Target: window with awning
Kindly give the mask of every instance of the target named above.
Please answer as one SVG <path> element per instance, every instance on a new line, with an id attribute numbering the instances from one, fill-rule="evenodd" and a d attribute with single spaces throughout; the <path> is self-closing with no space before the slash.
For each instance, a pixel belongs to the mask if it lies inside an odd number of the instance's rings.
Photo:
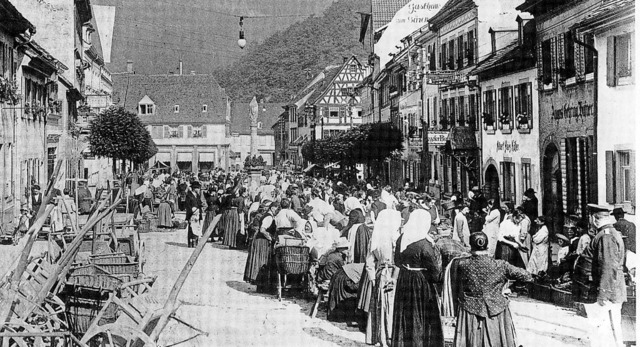
<path id="1" fill-rule="evenodd" d="M 155 160 L 161 162 L 170 162 L 171 154 L 167 152 L 157 152 L 155 156 Z"/>
<path id="2" fill-rule="evenodd" d="M 211 152 L 212 153 L 208 153 L 204 152 L 206 153 L 199 153 L 199 162 L 214 162 L 215 160 L 215 154 Z"/>
<path id="3" fill-rule="evenodd" d="M 177 161 L 180 162 L 191 162 L 192 160 L 192 153 L 190 152 L 186 153 L 178 153 L 177 156 Z"/>

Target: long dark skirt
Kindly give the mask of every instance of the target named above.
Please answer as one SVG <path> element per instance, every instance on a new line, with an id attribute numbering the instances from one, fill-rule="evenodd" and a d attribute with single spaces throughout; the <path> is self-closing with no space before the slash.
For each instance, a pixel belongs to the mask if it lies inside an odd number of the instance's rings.
<path id="1" fill-rule="evenodd" d="M 221 218 L 219 222 L 219 230 L 221 235 L 223 235 L 223 244 L 231 248 L 236 248 L 237 235 L 240 228 L 240 223 L 239 216 L 236 209 L 229 209 L 224 211 Z"/>
<path id="2" fill-rule="evenodd" d="M 244 281 L 254 284 L 258 276 L 259 271 L 262 266 L 268 264 L 271 252 L 271 242 L 263 238 L 255 238 L 250 247 L 244 273 Z"/>
<path id="3" fill-rule="evenodd" d="M 197 246 L 198 240 L 198 236 L 196 236 L 193 232 L 193 230 L 190 222 L 188 223 L 187 232 L 187 236 L 188 240 L 187 245 L 189 248 L 194 248 Z"/>
<path id="4" fill-rule="evenodd" d="M 370 305 L 372 293 L 374 285 L 374 279 L 370 279 L 368 273 L 365 268 L 361 277 L 359 284 L 358 299 L 358 303 L 357 308 L 367 313 L 369 312 Z"/>
<path id="5" fill-rule="evenodd" d="M 496 316 L 486 318 L 474 315 L 460 307 L 458 310 L 454 345 L 457 347 L 478 346 L 487 347 L 516 347 L 516 334 L 509 307 Z"/>
<path id="6" fill-rule="evenodd" d="M 376 271 L 376 279 L 373 287 L 369 309 L 369 313 L 367 321 L 366 338 L 366 344 L 375 345 L 379 343 L 385 346 L 390 343 L 393 324 L 393 308 L 394 304 L 395 288 L 391 289 L 385 287 L 392 277 L 393 266 L 381 267 Z"/>
<path id="7" fill-rule="evenodd" d="M 433 287 L 422 272 L 408 270 L 401 268 L 399 273 L 394 301 L 392 345 L 400 347 L 407 346 L 428 346 L 433 347 L 444 346 L 441 322 L 435 293 Z"/>
<path id="8" fill-rule="evenodd" d="M 172 215 L 171 208 L 168 202 L 164 201 L 159 204 L 158 211 L 158 226 L 161 227 L 168 228 L 172 228 L 173 226 L 172 219 Z"/>
<path id="9" fill-rule="evenodd" d="M 497 259 L 501 259 L 506 261 L 512 265 L 522 268 L 526 267 L 518 251 L 514 248 L 502 242 L 498 241 L 496 246 L 495 257 Z"/>
<path id="10" fill-rule="evenodd" d="M 205 218 L 203 222 L 203 228 L 202 226 L 203 234 L 204 234 L 209 226 L 216 215 L 216 212 L 212 210 L 207 210 L 205 216 Z"/>
<path id="11" fill-rule="evenodd" d="M 336 312 L 336 308 L 343 302 L 350 299 L 356 299 L 358 294 L 358 283 L 356 283 L 349 278 L 342 267 L 339 271 L 334 274 L 330 282 L 329 291 L 329 303 L 328 316 L 331 320 L 337 318 Z M 352 313 L 355 313 L 355 306 Z"/>

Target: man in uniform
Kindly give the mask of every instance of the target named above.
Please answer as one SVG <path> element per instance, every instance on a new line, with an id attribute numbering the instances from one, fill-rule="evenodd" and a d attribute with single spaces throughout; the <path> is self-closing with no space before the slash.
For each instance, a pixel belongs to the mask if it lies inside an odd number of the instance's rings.
<path id="1" fill-rule="evenodd" d="M 578 259 L 574 273 L 574 283 L 573 294 L 576 301 L 583 302 L 589 323 L 589 338 L 592 346 L 623 346 L 621 320 L 621 306 L 627 299 L 623 269 L 625 250 L 621 235 L 613 226 L 615 219 L 610 215 L 608 207 L 589 203 L 590 227 L 596 229 L 596 235 Z"/>

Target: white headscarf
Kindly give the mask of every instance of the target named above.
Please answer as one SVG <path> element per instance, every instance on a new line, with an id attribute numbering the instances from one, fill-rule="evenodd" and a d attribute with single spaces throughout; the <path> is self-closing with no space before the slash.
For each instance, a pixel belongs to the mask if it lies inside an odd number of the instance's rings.
<path id="1" fill-rule="evenodd" d="M 417 209 L 411 213 L 407 222 L 403 228 L 402 238 L 400 248 L 400 252 L 402 252 L 411 244 L 420 240 L 425 239 L 434 245 L 434 241 L 428 234 L 431 223 L 431 216 L 427 210 Z"/>
<path id="2" fill-rule="evenodd" d="M 351 211 L 359 208 L 364 214 L 364 209 L 361 203 L 357 198 L 352 196 L 352 197 L 347 198 L 344 202 L 345 211 L 345 215 L 347 215 L 348 216 Z"/>
<path id="3" fill-rule="evenodd" d="M 375 222 L 371 238 L 370 251 L 372 252 L 379 250 L 383 253 L 389 256 L 392 256 L 392 249 L 394 241 L 397 237 L 398 231 L 401 225 L 401 213 L 396 210 L 385 209 L 380 212 Z"/>

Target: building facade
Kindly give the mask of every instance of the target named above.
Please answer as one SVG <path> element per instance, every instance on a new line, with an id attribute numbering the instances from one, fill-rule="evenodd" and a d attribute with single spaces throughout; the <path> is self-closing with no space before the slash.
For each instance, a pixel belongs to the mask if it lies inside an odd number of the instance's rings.
<path id="1" fill-rule="evenodd" d="M 479 63 L 472 73 L 477 75 L 482 97 L 481 109 L 482 119 L 482 175 L 486 197 L 502 202 L 509 202 L 516 206 L 521 205 L 524 192 L 530 188 L 537 192 L 541 191 L 540 180 L 540 167 L 539 163 L 540 153 L 538 145 L 539 137 L 537 78 L 535 47 L 535 22 L 528 18 L 519 15 L 513 23 L 518 32 L 518 37 L 503 48 L 492 42 L 495 51 L 488 57 Z"/>
<path id="2" fill-rule="evenodd" d="M 151 159 L 149 164 L 169 168 L 173 171 L 207 171 L 219 166 L 228 171 L 230 153 L 228 137 L 230 133 L 231 117 L 230 101 L 226 93 L 211 75 L 198 74 L 180 75 L 139 75 L 132 72 L 113 74 L 114 88 L 114 102 L 139 115 L 140 119 L 147 127 L 158 149 L 158 153 Z"/>
<path id="3" fill-rule="evenodd" d="M 539 143 L 541 158 L 542 214 L 553 218 L 556 230 L 560 229 L 566 216 L 576 216 L 584 219 L 587 215 L 587 203 L 598 203 L 598 175 L 595 139 L 596 86 L 594 82 L 594 53 L 578 42 L 582 42 L 589 46 L 593 46 L 593 37 L 589 35 L 576 36 L 571 27 L 589 16 L 597 7 L 600 1 L 560 2 L 546 0 L 542 1 L 526 1 L 517 8 L 532 14 L 536 19 L 537 70 L 539 102 L 540 139 Z"/>
<path id="4" fill-rule="evenodd" d="M 627 215 L 626 219 L 636 221 L 636 161 L 637 131 L 634 123 L 636 106 L 635 72 L 633 68 L 635 60 L 635 2 L 627 0 L 617 0 L 601 3 L 594 9 L 592 14 L 574 26 L 576 36 L 589 38 L 585 41 L 591 42 L 598 53 L 597 63 L 593 67 L 595 84 L 597 80 L 597 107 L 594 111 L 597 146 L 597 179 L 598 185 L 597 198 L 598 203 L 622 207 Z"/>
<path id="5" fill-rule="evenodd" d="M 244 162 L 251 152 L 251 132 L 250 103 L 245 103 L 233 102 L 231 106 L 231 119 L 229 143 L 234 153 L 230 159 L 230 169 L 237 171 L 244 168 Z M 276 150 L 273 126 L 278 123 L 279 116 L 283 113 L 283 109 L 279 103 L 270 103 L 260 102 L 258 106 L 257 127 L 257 135 L 255 147 L 258 155 L 262 156 L 265 161 L 267 166 L 271 166 L 275 165 Z"/>

